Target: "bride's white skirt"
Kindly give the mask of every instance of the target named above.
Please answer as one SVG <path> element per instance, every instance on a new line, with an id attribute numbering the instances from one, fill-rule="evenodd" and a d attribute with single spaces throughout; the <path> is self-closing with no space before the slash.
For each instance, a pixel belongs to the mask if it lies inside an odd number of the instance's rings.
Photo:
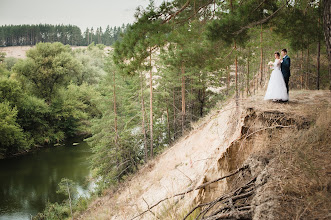
<path id="1" fill-rule="evenodd" d="M 289 100 L 289 96 L 288 95 L 287 90 L 283 76 L 281 70 L 277 69 L 274 69 L 271 74 L 267 90 L 265 95 L 264 100 L 281 100 L 285 101 Z"/>

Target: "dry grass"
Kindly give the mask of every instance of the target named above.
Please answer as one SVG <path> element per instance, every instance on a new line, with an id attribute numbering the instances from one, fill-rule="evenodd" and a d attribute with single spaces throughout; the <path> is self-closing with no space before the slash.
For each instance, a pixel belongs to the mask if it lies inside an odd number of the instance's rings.
<path id="1" fill-rule="evenodd" d="M 315 124 L 307 130 L 301 130 L 287 134 L 282 138 L 280 143 L 276 148 L 276 161 L 279 178 L 278 179 L 277 189 L 280 193 L 281 210 L 278 211 L 282 219 L 331 219 L 331 214 L 330 210 L 331 204 L 331 149 L 330 145 L 331 141 L 331 111 L 321 107 L 322 111 Z"/>

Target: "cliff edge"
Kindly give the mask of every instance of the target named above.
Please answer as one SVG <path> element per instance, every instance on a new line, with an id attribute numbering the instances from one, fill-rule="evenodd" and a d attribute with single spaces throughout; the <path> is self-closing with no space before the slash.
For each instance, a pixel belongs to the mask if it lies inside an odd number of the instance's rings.
<path id="1" fill-rule="evenodd" d="M 84 213 L 76 214 L 76 218 L 81 219 L 282 219 L 286 218 L 307 219 L 313 217 L 319 219 L 326 219 L 330 217 L 331 193 L 331 161 L 330 157 L 331 129 L 331 96 L 330 91 L 290 91 L 290 103 L 276 103 L 263 101 L 263 94 L 258 94 L 243 100 L 231 100 L 226 103 L 220 104 L 207 116 L 193 125 L 193 129 L 170 148 L 141 168 L 139 172 L 127 181 L 115 192 L 111 192 L 94 201 Z"/>

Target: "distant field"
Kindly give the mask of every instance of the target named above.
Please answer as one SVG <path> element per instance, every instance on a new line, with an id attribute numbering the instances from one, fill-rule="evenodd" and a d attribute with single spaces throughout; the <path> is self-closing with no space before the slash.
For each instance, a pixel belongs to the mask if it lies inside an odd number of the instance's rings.
<path id="1" fill-rule="evenodd" d="M 26 51 L 34 47 L 35 46 L 11 46 L 9 47 L 0 47 L 0 52 L 4 52 L 6 53 L 6 57 L 25 58 L 26 58 Z M 87 48 L 87 46 L 73 46 L 70 48 L 74 49 L 83 48 Z M 111 49 L 111 47 L 106 47 L 105 50 L 106 51 Z"/>

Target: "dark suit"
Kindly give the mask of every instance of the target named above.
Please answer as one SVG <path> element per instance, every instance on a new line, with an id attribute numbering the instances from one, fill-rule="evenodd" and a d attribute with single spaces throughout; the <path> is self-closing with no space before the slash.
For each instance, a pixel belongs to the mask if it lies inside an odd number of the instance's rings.
<path id="1" fill-rule="evenodd" d="M 287 90 L 287 94 L 289 91 L 289 86 L 288 86 L 290 75 L 290 64 L 291 66 L 290 58 L 287 54 L 283 59 L 283 62 L 281 64 L 281 71 L 283 75 Z"/>

